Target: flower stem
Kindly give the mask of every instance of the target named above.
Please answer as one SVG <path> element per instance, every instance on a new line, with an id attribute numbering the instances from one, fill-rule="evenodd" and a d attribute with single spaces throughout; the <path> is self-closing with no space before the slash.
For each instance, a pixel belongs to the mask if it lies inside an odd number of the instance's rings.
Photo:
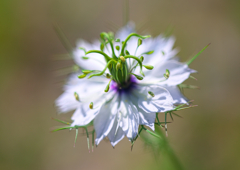
<path id="1" fill-rule="evenodd" d="M 165 156 L 165 160 L 166 158 L 170 165 L 171 167 L 172 165 L 172 169 L 182 170 L 184 169 L 178 158 L 169 144 L 169 143 L 165 135 L 162 131 L 161 129 L 157 128 L 156 129 L 156 130 L 158 134 L 162 139 L 162 140 L 164 147 L 162 147 L 162 153 L 164 158 Z"/>
<path id="2" fill-rule="evenodd" d="M 155 125 L 155 132 L 151 132 L 155 134 L 154 136 L 147 131 L 144 131 L 149 133 L 141 133 L 141 138 L 147 146 L 149 148 L 151 148 L 153 155 L 155 158 L 157 163 L 157 167 L 159 167 L 159 158 L 161 158 L 161 162 L 160 163 L 161 169 L 181 170 L 183 170 L 184 169 L 178 158 L 175 154 L 169 143 L 167 138 L 163 131 L 162 131 L 158 125 Z M 142 129 L 146 129 L 145 127 Z"/>

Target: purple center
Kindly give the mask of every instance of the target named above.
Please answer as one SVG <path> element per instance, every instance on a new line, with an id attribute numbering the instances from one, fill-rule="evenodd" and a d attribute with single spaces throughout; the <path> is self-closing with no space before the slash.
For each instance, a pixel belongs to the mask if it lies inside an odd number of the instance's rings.
<path id="1" fill-rule="evenodd" d="M 114 81 L 111 82 L 110 88 L 115 91 L 119 93 L 119 94 L 124 93 L 128 93 L 130 92 L 137 87 L 137 82 L 135 77 L 134 76 L 130 76 L 129 80 L 126 83 L 122 84 L 118 84 Z"/>

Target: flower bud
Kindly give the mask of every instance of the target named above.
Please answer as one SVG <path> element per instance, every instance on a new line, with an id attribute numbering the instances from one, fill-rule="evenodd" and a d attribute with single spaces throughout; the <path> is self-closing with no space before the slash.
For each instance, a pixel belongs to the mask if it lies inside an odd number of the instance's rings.
<path id="1" fill-rule="evenodd" d="M 164 75 L 165 78 L 168 79 L 170 75 L 170 73 L 168 69 L 166 69 L 166 73 Z"/>
<path id="2" fill-rule="evenodd" d="M 85 74 L 88 74 L 94 72 L 91 70 L 83 70 L 81 71 Z"/>
<path id="3" fill-rule="evenodd" d="M 91 102 L 89 106 L 90 109 L 93 109 L 93 102 Z"/>
<path id="4" fill-rule="evenodd" d="M 106 78 L 110 79 L 111 77 L 111 76 L 108 72 L 106 75 Z"/>
<path id="5" fill-rule="evenodd" d="M 81 101 L 80 100 L 79 96 L 77 92 L 74 92 L 74 96 L 77 101 Z"/>
<path id="6" fill-rule="evenodd" d="M 155 52 L 153 51 L 149 51 L 142 54 L 146 54 L 149 55 Z"/>
<path id="7" fill-rule="evenodd" d="M 142 56 L 141 55 L 140 59 L 143 63 L 144 60 L 144 57 Z"/>
<path id="8" fill-rule="evenodd" d="M 126 55 L 130 55 L 130 54 L 126 49 L 125 51 Z"/>
<path id="9" fill-rule="evenodd" d="M 150 91 L 148 91 L 148 95 L 149 94 L 153 97 L 155 97 L 154 93 Z"/>
<path id="10" fill-rule="evenodd" d="M 143 77 L 140 76 L 133 73 L 130 74 L 134 75 L 138 80 L 143 80 Z"/>
<path id="11" fill-rule="evenodd" d="M 108 84 L 105 89 L 104 91 L 107 92 L 109 91 L 109 84 Z"/>
<path id="12" fill-rule="evenodd" d="M 114 41 L 116 42 L 120 42 L 120 39 L 118 38 Z"/>
<path id="13" fill-rule="evenodd" d="M 116 68 L 117 70 L 121 68 L 122 65 L 121 62 L 118 62 L 116 66 Z"/>
<path id="14" fill-rule="evenodd" d="M 154 68 L 153 66 L 149 65 L 143 65 L 146 69 L 151 70 Z"/>
<path id="15" fill-rule="evenodd" d="M 110 39 L 114 39 L 114 33 L 112 32 L 108 32 L 109 37 Z"/>
<path id="16" fill-rule="evenodd" d="M 105 50 L 104 49 L 104 44 L 102 42 L 100 46 L 101 51 Z"/>
<path id="17" fill-rule="evenodd" d="M 78 78 L 81 79 L 86 77 L 86 74 L 81 74 L 83 75 L 79 75 Z"/>
<path id="18" fill-rule="evenodd" d="M 116 50 L 120 51 L 118 50 L 120 50 L 120 46 L 116 46 L 116 48 L 115 46 Z"/>
<path id="19" fill-rule="evenodd" d="M 123 62 L 125 62 L 125 58 L 122 56 L 120 56 L 120 60 Z"/>
<path id="20" fill-rule="evenodd" d="M 84 56 L 81 58 L 85 60 L 89 59 L 89 57 Z"/>
<path id="21" fill-rule="evenodd" d="M 142 43 L 142 39 L 139 38 L 138 41 L 138 45 L 139 47 Z"/>

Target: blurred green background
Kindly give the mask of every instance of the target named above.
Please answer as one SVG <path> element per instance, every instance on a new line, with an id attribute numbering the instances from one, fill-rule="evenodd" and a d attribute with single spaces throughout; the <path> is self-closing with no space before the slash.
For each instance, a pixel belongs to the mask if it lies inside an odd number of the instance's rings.
<path id="1" fill-rule="evenodd" d="M 88 154 L 86 136 L 79 137 L 75 148 L 73 147 L 75 132 L 63 131 L 50 134 L 50 128 L 61 124 L 51 120 L 51 117 L 68 119 L 72 114 L 57 116 L 54 101 L 61 93 L 63 82 L 66 76 L 57 76 L 56 71 L 60 68 L 71 66 L 73 61 L 53 61 L 54 55 L 67 53 L 53 29 L 52 22 L 57 22 L 62 29 L 73 46 L 78 39 L 82 38 L 91 41 L 99 37 L 100 32 L 114 30 L 116 24 L 119 29 L 123 24 L 123 0 L 117 0 L 40 0 L 36 1 L 28 0 L 0 0 L 0 140 L 0 169 L 13 170 L 24 170 L 29 169 L 40 170 L 93 169 L 115 170 L 126 169 L 171 169 L 164 165 L 165 160 L 162 156 L 156 161 L 152 155 L 152 151 L 145 148 L 142 140 L 137 140 L 131 153 L 130 143 L 126 138 L 113 149 L 109 142 L 102 142 L 92 153 Z M 186 61 L 210 42 L 210 46 L 203 54 L 189 66 L 200 72 L 194 75 L 199 81 L 187 80 L 187 83 L 200 86 L 201 90 L 185 90 L 186 96 L 200 106 L 179 112 L 184 118 L 175 118 L 173 123 L 168 126 L 169 142 L 185 168 L 190 170 L 215 169 L 221 170 L 230 169 L 240 169 L 240 118 L 239 109 L 240 81 L 239 77 L 240 69 L 240 0 L 152 0 L 130 0 L 129 5 L 130 13 L 129 18 L 139 26 L 144 24 L 139 33 L 148 32 L 155 36 L 171 28 L 177 40 L 175 46 L 180 49 L 179 55 L 182 61 Z"/>

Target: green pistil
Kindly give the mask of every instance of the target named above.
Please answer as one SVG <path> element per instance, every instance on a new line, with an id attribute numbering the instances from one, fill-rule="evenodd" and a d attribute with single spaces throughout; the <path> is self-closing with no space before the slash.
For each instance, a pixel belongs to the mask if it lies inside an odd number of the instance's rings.
<path id="1" fill-rule="evenodd" d="M 106 70 L 110 65 L 112 62 L 116 62 L 116 61 L 112 59 L 109 61 L 108 62 L 106 66 L 103 71 L 102 71 L 99 73 L 90 75 L 88 78 L 88 79 L 94 76 L 99 76 L 103 75 Z"/>
<path id="2" fill-rule="evenodd" d="M 140 74 L 144 76 L 145 76 L 143 72 L 142 71 L 142 62 L 138 57 L 130 55 L 124 56 L 125 59 L 130 58 L 132 58 L 136 60 L 140 66 Z"/>
<path id="3" fill-rule="evenodd" d="M 112 50 L 112 54 L 114 59 L 117 59 L 117 57 L 116 57 L 113 44 L 114 38 L 112 34 L 108 34 L 104 32 L 103 31 L 100 35 L 100 38 L 101 36 L 102 40 L 107 39 L 110 44 Z"/>
<path id="4" fill-rule="evenodd" d="M 124 53 L 127 43 L 131 37 L 135 36 L 141 38 L 141 39 L 145 39 L 151 37 L 150 35 L 146 36 L 142 36 L 138 34 L 134 33 L 131 33 L 126 39 L 123 43 L 120 56 L 124 56 Z"/>
<path id="5" fill-rule="evenodd" d="M 128 73 L 132 75 L 133 75 L 139 80 L 143 80 L 143 77 L 140 76 L 133 73 Z"/>
<path id="6" fill-rule="evenodd" d="M 110 57 L 105 53 L 103 51 L 95 50 L 91 50 L 87 52 L 86 51 L 86 55 L 92 53 L 98 53 L 104 56 L 106 61 L 109 62 L 107 61 L 111 60 L 111 57 Z"/>
<path id="7" fill-rule="evenodd" d="M 111 78 L 108 84 L 105 89 L 105 92 L 108 92 L 109 91 L 109 87 L 112 80 Z"/>

